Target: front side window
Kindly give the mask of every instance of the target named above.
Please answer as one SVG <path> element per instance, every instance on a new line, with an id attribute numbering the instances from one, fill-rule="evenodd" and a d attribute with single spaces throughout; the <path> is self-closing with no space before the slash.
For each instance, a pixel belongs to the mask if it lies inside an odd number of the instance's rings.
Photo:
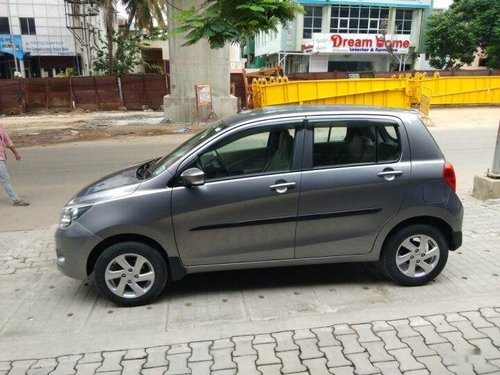
<path id="1" fill-rule="evenodd" d="M 313 33 L 320 33 L 322 29 L 322 12 L 323 8 L 320 6 L 305 6 L 304 9 L 305 11 L 304 20 L 303 39 L 310 39 L 313 37 Z"/>
<path id="2" fill-rule="evenodd" d="M 290 171 L 292 166 L 295 138 L 295 129 L 291 127 L 278 128 L 247 131 L 229 137 L 199 155 L 194 166 L 203 170 L 207 181 L 212 180 L 231 177 L 238 177 L 258 174 Z"/>
<path id="3" fill-rule="evenodd" d="M 6 17 L 0 17 L 0 34 L 10 34 L 9 21 L 10 20 Z"/>
<path id="4" fill-rule="evenodd" d="M 220 121 L 219 122 L 190 138 L 175 149 L 170 153 L 154 162 L 148 170 L 146 174 L 146 178 L 149 177 L 159 175 L 174 163 L 187 154 L 193 149 L 204 142 L 227 128 L 227 126 L 224 122 Z"/>
<path id="5" fill-rule="evenodd" d="M 35 21 L 34 18 L 20 18 L 21 32 L 24 35 L 36 35 Z"/>
<path id="6" fill-rule="evenodd" d="M 313 167 L 321 167 L 345 165 L 381 163 L 392 162 L 398 160 L 400 153 L 400 139 L 397 124 L 388 123 L 388 124 L 365 121 L 335 121 L 333 122 L 322 122 L 315 124 L 314 129 L 313 160 Z"/>

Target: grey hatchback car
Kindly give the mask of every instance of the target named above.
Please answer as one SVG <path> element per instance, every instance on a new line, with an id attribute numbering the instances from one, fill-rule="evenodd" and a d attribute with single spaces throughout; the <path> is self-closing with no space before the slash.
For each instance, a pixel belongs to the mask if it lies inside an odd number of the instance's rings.
<path id="1" fill-rule="evenodd" d="M 190 273 L 235 269 L 343 262 L 380 262 L 387 273 L 396 283 L 409 286 L 421 285 L 435 278 L 444 269 L 449 251 L 461 247 L 463 207 L 455 192 L 455 172 L 416 113 L 412 111 L 356 106 L 288 106 L 267 108 L 238 114 L 220 121 L 188 140 L 168 155 L 116 172 L 84 188 L 64 207 L 56 237 L 57 265 L 62 272 L 74 278 L 85 279 L 93 275 L 100 291 L 115 303 L 130 306 L 149 303 L 160 294 L 168 280 L 177 280 Z"/>

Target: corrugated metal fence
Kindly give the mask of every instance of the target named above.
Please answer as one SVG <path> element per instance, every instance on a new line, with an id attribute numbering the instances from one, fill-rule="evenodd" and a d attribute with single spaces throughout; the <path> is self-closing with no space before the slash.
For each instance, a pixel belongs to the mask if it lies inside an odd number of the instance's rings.
<path id="1" fill-rule="evenodd" d="M 16 114 L 45 109 L 70 109 L 79 108 L 93 110 L 112 110 L 124 107 L 130 110 L 141 109 L 145 106 L 157 110 L 163 103 L 163 98 L 168 92 L 168 81 L 166 75 L 126 75 L 124 76 L 67 77 L 43 78 L 29 78 L 0 80 L 0 113 L 9 114 Z"/>
<path id="2" fill-rule="evenodd" d="M 301 104 L 350 104 L 373 105 L 402 108 L 409 108 L 413 106 L 422 104 L 422 111 L 427 113 L 431 105 L 491 104 L 500 104 L 500 76 L 441 77 L 438 73 L 428 78 L 427 74 L 417 73 L 413 75 L 408 74 L 390 78 L 369 78 L 325 80 L 290 81 L 285 77 L 255 80 L 252 84 L 253 102 L 254 108 L 272 105 Z"/>

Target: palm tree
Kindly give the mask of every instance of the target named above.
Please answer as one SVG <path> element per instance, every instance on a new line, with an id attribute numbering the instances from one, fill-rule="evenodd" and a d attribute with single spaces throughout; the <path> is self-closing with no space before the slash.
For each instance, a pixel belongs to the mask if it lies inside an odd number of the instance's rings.
<path id="1" fill-rule="evenodd" d="M 150 31 L 156 26 L 160 27 L 162 29 L 166 29 L 166 24 L 165 20 L 166 16 L 166 0 L 122 0 L 122 2 L 125 7 L 128 14 L 128 19 L 126 31 L 130 30 L 131 25 L 134 20 L 139 30 L 146 29 Z"/>
<path id="2" fill-rule="evenodd" d="M 97 0 L 98 6 L 103 10 L 104 14 L 105 27 L 106 31 L 106 36 L 108 52 L 108 74 L 113 74 L 113 60 L 114 56 L 113 45 L 113 39 L 115 22 L 116 8 L 116 0 Z"/>

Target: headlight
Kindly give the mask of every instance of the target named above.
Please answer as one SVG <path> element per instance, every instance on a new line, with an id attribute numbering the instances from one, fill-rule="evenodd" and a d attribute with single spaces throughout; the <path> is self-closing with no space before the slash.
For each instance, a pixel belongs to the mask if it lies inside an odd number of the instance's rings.
<path id="1" fill-rule="evenodd" d="M 89 205 L 87 206 L 73 206 L 65 207 L 62 212 L 59 227 L 63 229 L 68 227 L 81 216 L 93 206 Z"/>

